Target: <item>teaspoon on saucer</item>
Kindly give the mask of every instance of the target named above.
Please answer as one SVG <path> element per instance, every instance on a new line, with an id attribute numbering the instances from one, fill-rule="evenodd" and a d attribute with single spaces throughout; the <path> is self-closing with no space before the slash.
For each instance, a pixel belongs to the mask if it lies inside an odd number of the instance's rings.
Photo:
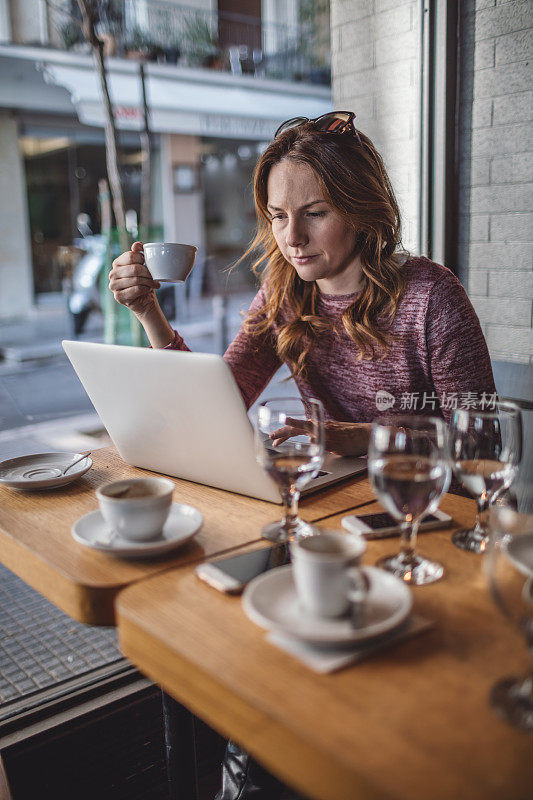
<path id="1" fill-rule="evenodd" d="M 27 470 L 21 476 L 26 479 L 30 479 L 44 475 L 55 478 L 58 477 L 62 477 L 74 466 L 79 463 L 92 453 L 88 451 L 81 455 L 75 460 L 62 469 L 52 466 L 46 467 L 46 466 L 34 468 Z"/>
<path id="2" fill-rule="evenodd" d="M 102 546 L 106 547 L 112 544 L 114 540 L 117 536 L 117 531 L 114 529 L 112 529 L 105 534 L 100 536 L 96 539 L 94 543 L 98 546 Z"/>

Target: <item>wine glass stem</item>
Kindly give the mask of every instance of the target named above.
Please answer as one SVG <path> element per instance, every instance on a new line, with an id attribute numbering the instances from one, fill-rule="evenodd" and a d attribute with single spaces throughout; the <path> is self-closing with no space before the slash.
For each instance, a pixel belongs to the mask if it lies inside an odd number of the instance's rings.
<path id="1" fill-rule="evenodd" d="M 284 505 L 283 527 L 290 533 L 294 533 L 297 527 L 298 521 L 298 507 L 300 492 L 292 487 L 281 492 Z"/>
<path id="2" fill-rule="evenodd" d="M 416 546 L 419 523 L 417 522 L 404 522 L 401 527 L 401 535 L 400 546 L 401 552 L 404 557 L 411 557 L 414 555 Z"/>
<path id="3" fill-rule="evenodd" d="M 524 684 L 528 687 L 529 695 L 533 697 L 533 632 L 531 624 L 528 624 L 526 631 L 526 637 L 528 650 L 529 660 L 529 664 L 527 672 L 525 677 Z"/>
<path id="4" fill-rule="evenodd" d="M 533 696 L 533 641 L 528 641 L 528 648 L 530 659 L 528 669 L 525 674 L 520 680 L 520 683 L 517 694 L 530 698 L 530 703 Z"/>
<path id="5" fill-rule="evenodd" d="M 487 522 L 489 505 L 489 501 L 486 493 L 484 492 L 481 496 L 477 498 L 477 514 L 474 528 L 474 532 L 484 537 L 487 533 Z"/>

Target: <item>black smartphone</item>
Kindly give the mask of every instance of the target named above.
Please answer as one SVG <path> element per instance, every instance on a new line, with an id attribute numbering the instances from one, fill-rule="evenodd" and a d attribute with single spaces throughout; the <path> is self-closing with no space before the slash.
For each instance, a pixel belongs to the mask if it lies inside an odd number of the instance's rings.
<path id="1" fill-rule="evenodd" d="M 240 593 L 253 578 L 276 567 L 283 566 L 290 563 L 290 553 L 288 544 L 279 544 L 231 556 L 226 556 L 199 565 L 195 571 L 198 577 L 220 591 L 233 594 Z"/>

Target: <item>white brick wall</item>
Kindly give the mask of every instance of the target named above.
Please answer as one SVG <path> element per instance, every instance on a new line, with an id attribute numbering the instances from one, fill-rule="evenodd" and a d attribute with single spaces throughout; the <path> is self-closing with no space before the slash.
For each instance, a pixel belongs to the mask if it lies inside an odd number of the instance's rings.
<path id="1" fill-rule="evenodd" d="M 352 109 L 357 115 L 356 125 L 370 136 L 383 156 L 401 207 L 403 222 L 403 241 L 408 249 L 416 251 L 419 237 L 418 201 L 419 147 L 419 48 L 420 44 L 418 0 L 331 0 L 332 54 L 334 104 L 338 108 Z"/>
<path id="2" fill-rule="evenodd" d="M 493 358 L 533 364 L 533 123 L 532 61 L 533 57 L 533 13 L 531 0 L 461 0 L 460 11 L 461 78 L 458 150 L 460 154 L 458 219 L 460 244 L 457 270 L 480 317 Z M 404 241 L 409 250 L 418 250 L 419 134 L 420 13 L 422 0 L 331 0 L 333 91 L 335 107 L 353 109 L 357 115 L 357 125 L 371 137 L 383 155 L 400 202 L 404 221 Z"/>
<path id="3" fill-rule="evenodd" d="M 461 7 L 460 34 L 463 51 L 459 146 L 462 152 L 459 207 L 462 217 L 462 245 L 459 270 L 484 329 L 492 358 L 526 363 L 533 362 L 533 185 L 532 99 L 533 15 L 530 0 L 508 0 L 499 4 L 494 0 L 463 0 Z"/>

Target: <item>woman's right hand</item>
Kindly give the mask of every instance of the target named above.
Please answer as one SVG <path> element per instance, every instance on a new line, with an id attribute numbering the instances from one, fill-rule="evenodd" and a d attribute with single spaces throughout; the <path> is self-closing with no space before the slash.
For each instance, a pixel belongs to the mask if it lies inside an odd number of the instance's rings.
<path id="1" fill-rule="evenodd" d="M 113 261 L 112 269 L 109 275 L 109 289 L 113 292 L 115 300 L 129 308 L 141 321 L 155 311 L 159 311 L 159 304 L 154 291 L 160 287 L 159 281 L 154 281 L 144 262 L 143 246 L 141 242 L 134 242 L 131 251 L 124 252 Z"/>
<path id="2" fill-rule="evenodd" d="M 342 456 L 357 457 L 367 454 L 371 427 L 370 423 L 355 423 L 326 420 L 324 424 L 325 434 L 325 450 Z M 303 431 L 309 432 L 313 429 L 308 422 L 288 418 L 285 426 L 270 434 L 274 448 L 292 437 L 298 435 Z"/>

